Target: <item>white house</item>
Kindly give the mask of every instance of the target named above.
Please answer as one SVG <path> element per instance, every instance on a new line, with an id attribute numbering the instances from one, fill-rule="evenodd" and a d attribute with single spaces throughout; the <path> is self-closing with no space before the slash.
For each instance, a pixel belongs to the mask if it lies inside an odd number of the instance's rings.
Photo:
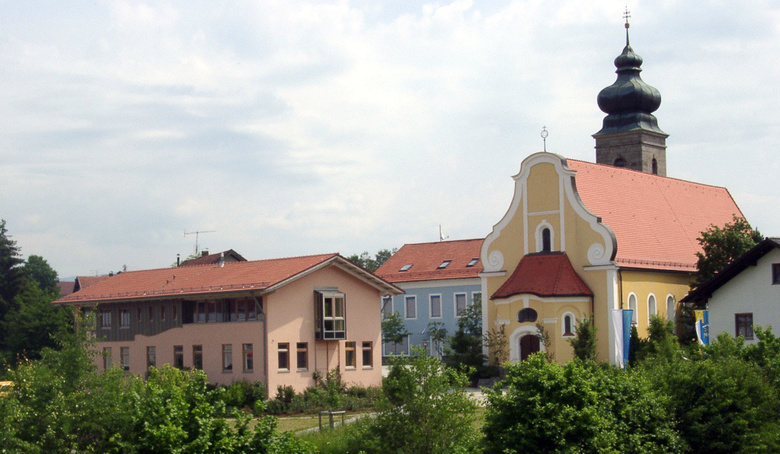
<path id="1" fill-rule="evenodd" d="M 754 341 L 753 324 L 767 327 L 780 328 L 780 238 L 767 238 L 731 263 L 711 279 L 683 298 L 683 302 L 705 303 L 709 313 L 709 331 L 711 339 L 724 332 L 736 337 L 741 335 L 748 341 Z"/>

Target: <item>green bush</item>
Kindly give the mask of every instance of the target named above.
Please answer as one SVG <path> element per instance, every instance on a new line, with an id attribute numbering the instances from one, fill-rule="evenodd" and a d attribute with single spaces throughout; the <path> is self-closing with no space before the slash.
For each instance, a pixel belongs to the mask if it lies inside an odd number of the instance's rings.
<path id="1" fill-rule="evenodd" d="M 486 453 L 524 452 L 583 453 L 623 452 L 628 453 L 681 452 L 683 446 L 673 427 L 665 395 L 655 391 L 643 377 L 609 366 L 599 366 L 592 362 L 572 361 L 564 365 L 548 362 L 543 354 L 535 354 L 522 362 L 508 365 L 506 378 L 499 386 L 507 386 L 506 391 L 497 386 L 487 393 L 488 402 L 483 429 Z"/>
<path id="2" fill-rule="evenodd" d="M 222 392 L 220 397 L 229 412 L 236 410 L 247 410 L 254 412 L 255 405 L 258 400 L 266 400 L 266 395 L 265 388 L 263 384 L 259 382 L 250 383 L 245 381 L 236 381 L 222 388 Z"/>

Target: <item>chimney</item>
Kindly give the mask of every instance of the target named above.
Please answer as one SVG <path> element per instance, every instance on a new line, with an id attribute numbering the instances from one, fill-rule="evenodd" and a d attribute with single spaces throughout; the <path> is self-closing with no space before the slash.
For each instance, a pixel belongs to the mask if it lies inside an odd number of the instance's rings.
<path id="1" fill-rule="evenodd" d="M 221 252 L 220 254 L 219 265 L 220 267 L 224 267 L 225 262 L 224 257 L 224 252 Z"/>
<path id="2" fill-rule="evenodd" d="M 179 267 L 180 265 L 180 254 L 177 254 L 176 261 L 176 266 Z"/>

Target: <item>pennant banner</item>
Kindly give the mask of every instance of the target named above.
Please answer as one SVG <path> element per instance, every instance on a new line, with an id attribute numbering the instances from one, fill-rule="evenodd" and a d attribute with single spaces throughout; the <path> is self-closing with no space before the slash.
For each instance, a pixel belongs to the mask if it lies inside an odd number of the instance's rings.
<path id="1" fill-rule="evenodd" d="M 709 346 L 709 331 L 708 314 L 708 310 L 694 310 L 695 318 L 695 329 L 698 340 L 701 345 L 705 346 Z"/>

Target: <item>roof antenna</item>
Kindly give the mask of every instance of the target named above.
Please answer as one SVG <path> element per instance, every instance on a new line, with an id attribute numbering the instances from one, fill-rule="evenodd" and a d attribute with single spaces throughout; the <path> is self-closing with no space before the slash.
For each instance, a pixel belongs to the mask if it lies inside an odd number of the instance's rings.
<path id="1" fill-rule="evenodd" d="M 546 138 L 547 138 L 549 133 L 548 132 L 545 125 L 543 128 L 540 135 L 542 137 L 543 141 L 543 147 L 544 145 L 543 151 L 546 152 L 547 152 L 546 145 Z"/>
<path id="2" fill-rule="evenodd" d="M 444 240 L 449 238 L 449 236 L 444 236 L 443 230 L 441 225 L 439 225 L 439 231 L 440 241 L 444 241 Z"/>
<path id="3" fill-rule="evenodd" d="M 629 28 L 630 27 L 629 20 L 630 16 L 631 18 L 630 12 L 626 4 L 624 15 L 623 13 L 623 18 L 625 19 L 626 39 L 626 46 L 629 46 Z"/>
<path id="4" fill-rule="evenodd" d="M 194 234 L 196 239 L 195 242 L 195 254 L 197 257 L 199 251 L 198 244 L 199 234 L 206 233 L 210 233 L 217 232 L 214 230 L 205 231 L 201 231 L 187 232 L 185 229 L 184 234 L 184 236 L 190 235 Z"/>

